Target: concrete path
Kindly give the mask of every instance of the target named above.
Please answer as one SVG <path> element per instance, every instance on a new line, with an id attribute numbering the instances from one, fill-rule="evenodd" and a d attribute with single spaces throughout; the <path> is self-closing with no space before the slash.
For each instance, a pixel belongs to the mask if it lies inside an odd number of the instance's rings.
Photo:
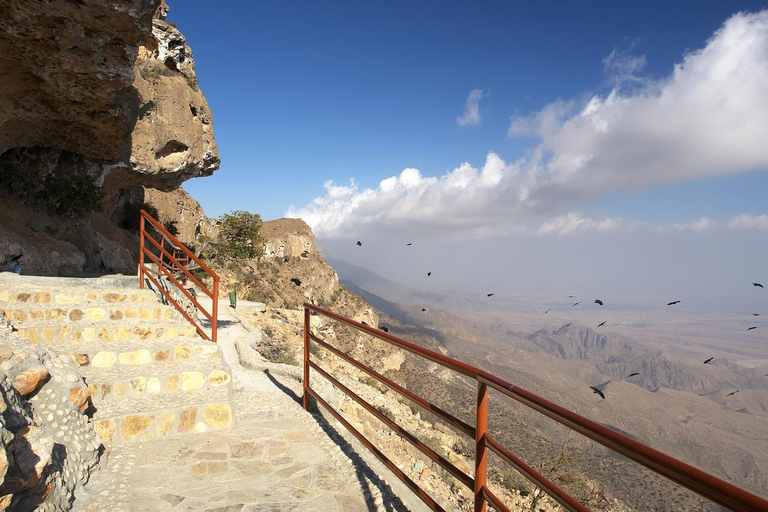
<path id="1" fill-rule="evenodd" d="M 146 512 L 165 511 L 245 512 L 250 511 L 306 511 L 381 512 L 425 510 L 424 505 L 367 453 L 337 424 L 318 414 L 308 414 L 300 405 L 301 387 L 296 370 L 261 361 L 262 368 L 250 369 L 240 365 L 236 345 L 260 333 L 248 331 L 224 301 L 220 301 L 219 343 L 234 378 L 235 425 L 226 430 L 111 448 L 101 468 L 85 488 L 78 491 L 74 511 L 104 510 Z M 395 487 L 397 497 L 384 479 L 377 475 L 384 475 Z"/>

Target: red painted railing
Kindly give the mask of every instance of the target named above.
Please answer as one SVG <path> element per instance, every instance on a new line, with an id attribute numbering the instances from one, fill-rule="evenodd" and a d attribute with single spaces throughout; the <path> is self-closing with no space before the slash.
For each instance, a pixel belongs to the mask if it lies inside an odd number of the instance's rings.
<path id="1" fill-rule="evenodd" d="M 307 410 L 311 396 L 335 417 L 391 470 L 434 511 L 444 511 L 442 507 L 436 502 L 323 399 L 310 385 L 310 368 L 322 376 L 460 481 L 474 493 L 474 512 L 485 512 L 489 502 L 496 510 L 507 512 L 511 510 L 491 492 L 486 484 L 488 450 L 493 452 L 544 491 L 565 509 L 572 512 L 590 512 L 590 510 L 492 438 L 488 431 L 488 387 L 494 389 L 532 409 L 568 427 L 676 483 L 732 511 L 749 512 L 768 511 L 768 501 L 564 408 L 484 371 L 414 344 L 309 303 L 304 303 L 304 351 L 303 406 Z M 470 425 L 423 399 L 322 340 L 310 332 L 310 311 L 330 318 L 383 341 L 471 378 L 477 381 L 476 426 Z M 475 477 L 466 474 L 381 413 L 311 360 L 310 355 L 310 342 L 315 343 L 427 410 L 476 442 Z"/>
<path id="2" fill-rule="evenodd" d="M 181 242 L 164 228 L 159 222 L 142 209 L 140 219 L 140 248 L 139 275 L 140 287 L 144 288 L 145 278 L 150 280 L 169 302 L 193 325 L 201 336 L 213 342 L 217 342 L 217 328 L 219 276 Z M 165 278 L 193 303 L 197 311 L 201 311 L 211 324 L 210 335 L 206 332 L 198 319 L 190 316 L 160 281 Z M 185 288 L 189 279 L 213 301 L 210 312 L 197 301 L 196 297 Z M 213 289 L 211 290 L 193 275 L 188 268 L 191 261 L 213 278 Z M 158 234 L 159 241 L 146 228 L 147 221 L 153 229 L 154 233 Z M 146 267 L 145 257 L 154 264 L 154 268 Z M 146 240 L 152 243 L 147 245 Z"/>

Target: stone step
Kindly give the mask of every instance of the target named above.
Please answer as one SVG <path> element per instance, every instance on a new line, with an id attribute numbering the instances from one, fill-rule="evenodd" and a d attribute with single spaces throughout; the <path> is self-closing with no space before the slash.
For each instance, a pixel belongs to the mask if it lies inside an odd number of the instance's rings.
<path id="1" fill-rule="evenodd" d="M 4 312 L 10 323 L 17 328 L 32 326 L 40 322 L 60 322 L 64 324 L 76 324 L 81 322 L 98 321 L 130 323 L 165 320 L 173 320 L 181 323 L 186 321 L 175 309 L 156 303 L 128 304 L 91 304 L 85 307 L 80 304 L 66 305 L 13 304 L 0 304 L 0 311 Z"/>
<path id="2" fill-rule="evenodd" d="M 140 366 L 114 366 L 110 368 L 101 368 L 89 366 L 81 367 L 81 371 L 88 385 L 92 402 L 97 409 L 110 401 L 121 401 L 128 398 L 157 395 L 182 391 L 190 392 L 207 387 L 216 387 L 229 386 L 231 382 L 229 370 L 220 358 L 186 360 L 155 362 Z"/>
<path id="3" fill-rule="evenodd" d="M 94 305 L 137 304 L 150 304 L 158 302 L 157 296 L 151 290 L 135 288 L 122 288 L 118 289 L 106 288 L 84 288 L 58 289 L 42 288 L 30 286 L 20 286 L 9 288 L 1 288 L 0 293 L 0 304 L 6 305 L 13 305 L 18 308 L 31 307 L 49 307 L 80 305 L 86 307 Z"/>
<path id="4" fill-rule="evenodd" d="M 137 324 L 113 322 L 81 322 L 69 324 L 55 321 L 42 321 L 23 327 L 14 325 L 17 329 L 20 337 L 24 338 L 33 343 L 43 342 L 54 345 L 58 344 L 65 345 L 78 342 L 88 346 L 102 346 L 100 342 L 118 341 L 122 343 L 131 342 L 150 342 L 154 340 L 173 339 L 180 337 L 197 337 L 197 329 L 192 324 L 173 321 L 162 321 L 152 322 L 151 326 L 144 324 Z"/>
<path id="5" fill-rule="evenodd" d="M 140 442 L 192 433 L 200 433 L 208 431 L 226 429 L 233 424 L 233 412 L 229 396 L 223 397 L 221 391 L 197 393 L 187 397 L 196 401 L 185 404 L 178 403 L 178 399 L 170 395 L 163 397 L 136 398 L 113 404 L 120 407 L 102 407 L 91 420 L 95 430 L 104 444 L 109 446 L 127 443 Z"/>

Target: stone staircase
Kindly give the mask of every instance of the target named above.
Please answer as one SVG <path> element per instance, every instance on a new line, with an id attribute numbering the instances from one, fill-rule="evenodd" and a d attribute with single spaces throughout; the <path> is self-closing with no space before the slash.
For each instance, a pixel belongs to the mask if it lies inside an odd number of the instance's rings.
<path id="1" fill-rule="evenodd" d="M 195 330 L 173 307 L 160 304 L 154 292 L 139 289 L 138 277 L 70 278 L 26 276 L 5 273 L 0 275 L 0 307 L 21 337 L 59 353 L 72 354 L 89 386 L 93 426 L 106 446 L 230 427 L 233 421 L 230 372 L 217 345 L 200 337 Z"/>

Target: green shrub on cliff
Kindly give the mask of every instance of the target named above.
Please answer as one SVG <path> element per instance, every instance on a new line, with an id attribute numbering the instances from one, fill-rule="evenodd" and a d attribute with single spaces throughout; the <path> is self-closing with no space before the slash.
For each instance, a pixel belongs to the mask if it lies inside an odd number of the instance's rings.
<path id="1" fill-rule="evenodd" d="M 260 258 L 263 254 L 264 239 L 259 232 L 262 225 L 262 220 L 259 214 L 238 210 L 228 214 L 224 214 L 219 221 L 219 238 L 211 247 L 217 257 L 224 260 L 235 261 L 251 260 Z"/>

